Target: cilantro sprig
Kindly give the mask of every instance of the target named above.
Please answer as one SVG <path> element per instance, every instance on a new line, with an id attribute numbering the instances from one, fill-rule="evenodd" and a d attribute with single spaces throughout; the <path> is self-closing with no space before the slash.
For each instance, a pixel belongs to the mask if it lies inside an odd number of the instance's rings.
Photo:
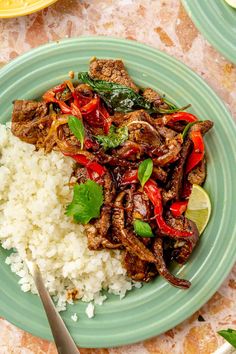
<path id="1" fill-rule="evenodd" d="M 75 222 L 85 224 L 87 224 L 91 219 L 100 217 L 100 209 L 103 203 L 103 190 L 101 186 L 97 183 L 91 180 L 88 180 L 84 183 L 74 185 L 74 192 L 72 201 L 66 208 L 66 216 L 72 216 Z"/>

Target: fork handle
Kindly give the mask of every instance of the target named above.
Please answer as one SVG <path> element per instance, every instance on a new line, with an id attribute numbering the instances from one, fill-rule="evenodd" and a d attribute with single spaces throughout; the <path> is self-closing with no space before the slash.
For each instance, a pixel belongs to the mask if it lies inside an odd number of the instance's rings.
<path id="1" fill-rule="evenodd" d="M 61 317 L 58 312 L 44 284 L 41 273 L 37 265 L 34 263 L 34 268 L 32 274 L 40 297 L 46 313 L 50 326 L 54 339 L 57 349 L 59 354 L 76 354 L 80 353 L 73 340 Z"/>

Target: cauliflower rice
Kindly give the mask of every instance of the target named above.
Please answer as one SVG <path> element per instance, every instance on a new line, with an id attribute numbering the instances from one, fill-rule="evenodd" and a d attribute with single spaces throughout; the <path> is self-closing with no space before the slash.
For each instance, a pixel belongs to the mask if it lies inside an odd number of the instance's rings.
<path id="1" fill-rule="evenodd" d="M 95 304 L 101 304 L 107 297 L 101 294 L 101 289 L 106 289 L 110 293 L 123 297 L 127 290 L 131 289 L 134 284 L 126 275 L 126 270 L 122 267 L 121 258 L 121 252 L 117 250 L 90 251 L 87 246 L 87 239 L 83 225 L 73 223 L 71 219 L 65 216 L 65 206 L 72 200 L 72 191 L 68 185 L 73 163 L 72 159 L 54 151 L 46 155 L 43 150 L 35 151 L 34 146 L 21 141 L 12 134 L 9 127 L 0 124 L 0 240 L 4 249 L 14 249 L 11 255 L 6 259 L 6 263 L 10 265 L 12 271 L 20 277 L 19 283 L 23 292 L 37 293 L 33 280 L 24 262 L 27 247 L 32 253 L 32 258 L 38 265 L 42 273 L 46 287 L 55 299 L 59 310 L 66 310 L 66 302 L 73 303 L 71 293 L 77 293 L 76 297 L 86 302 L 94 300 Z"/>

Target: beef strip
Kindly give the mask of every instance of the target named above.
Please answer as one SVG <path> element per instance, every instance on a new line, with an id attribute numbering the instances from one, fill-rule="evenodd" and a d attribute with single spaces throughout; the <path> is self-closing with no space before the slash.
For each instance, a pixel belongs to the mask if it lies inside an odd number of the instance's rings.
<path id="1" fill-rule="evenodd" d="M 116 156 L 118 158 L 123 159 L 134 160 L 132 161 L 138 160 L 140 159 L 143 153 L 142 145 L 141 147 L 139 144 L 129 140 L 127 140 L 119 147 L 113 150 L 112 151 L 112 155 Z"/>
<path id="2" fill-rule="evenodd" d="M 132 228 L 135 221 L 136 220 L 143 220 L 141 221 L 149 222 L 151 215 L 151 204 L 148 197 L 147 197 L 146 193 L 143 192 L 142 189 L 138 189 L 133 195 L 132 204 L 133 202 L 132 219 Z M 150 238 L 144 237 L 146 238 L 139 237 L 140 241 L 144 243 L 146 245 L 150 244 Z"/>
<path id="3" fill-rule="evenodd" d="M 151 88 L 146 88 L 143 93 L 143 97 L 148 101 L 152 103 L 155 108 L 160 108 L 167 109 L 169 108 L 167 104 L 165 103 L 163 99 L 159 94 L 159 93 L 154 90 Z"/>
<path id="4" fill-rule="evenodd" d="M 107 238 L 111 224 L 111 216 L 112 204 L 114 200 L 116 193 L 115 187 L 111 176 L 109 172 L 107 171 L 104 177 L 104 183 L 103 187 L 104 191 L 104 201 L 103 205 L 101 209 L 100 216 L 92 225 L 86 225 L 87 236 L 88 240 L 88 249 L 95 250 L 103 248 L 120 248 L 121 245 L 113 242 Z"/>
<path id="5" fill-rule="evenodd" d="M 190 128 L 189 132 L 194 131 L 200 131 L 203 136 L 212 128 L 214 124 L 213 122 L 209 120 L 204 120 L 206 121 L 202 121 L 195 124 Z"/>
<path id="6" fill-rule="evenodd" d="M 193 233 L 190 237 L 181 239 L 182 240 L 177 240 L 174 245 L 174 249 L 173 256 L 176 261 L 181 264 L 185 263 L 187 261 L 196 245 L 199 239 L 199 233 L 197 228 L 194 222 L 190 220 L 183 216 L 177 217 L 179 218 L 174 218 L 170 212 L 167 212 L 165 219 L 166 219 L 167 224 L 168 224 L 176 229 L 181 230 L 186 230 L 190 229 Z"/>
<path id="7" fill-rule="evenodd" d="M 182 147 L 182 149 L 180 153 L 180 158 L 177 164 L 174 169 L 170 182 L 170 188 L 166 192 L 165 189 L 162 193 L 163 202 L 166 203 L 171 200 L 180 198 L 180 195 L 182 186 L 183 176 L 185 163 L 190 151 L 191 147 L 191 141 L 188 137 L 184 143 Z"/>
<path id="8" fill-rule="evenodd" d="M 48 115 L 48 108 L 46 102 L 38 102 L 30 100 L 15 100 L 14 105 L 12 116 L 12 124 L 11 129 L 13 134 L 22 140 L 28 143 L 32 144 L 36 144 L 39 138 L 39 137 L 46 136 L 49 128 L 51 124 L 51 119 Z"/>
<path id="9" fill-rule="evenodd" d="M 123 116 L 123 120 L 121 122 L 122 124 L 120 125 L 126 126 L 130 124 L 135 121 L 144 121 L 148 122 L 148 121 L 150 118 L 150 116 L 145 110 L 141 109 L 139 110 L 138 110 L 128 113 Z"/>
<path id="10" fill-rule="evenodd" d="M 98 150 L 100 151 L 95 152 L 95 154 L 99 162 L 105 165 L 115 166 L 128 167 L 132 167 L 136 168 L 138 165 L 138 163 L 136 162 L 129 161 L 115 156 L 106 154 L 103 149 Z"/>
<path id="11" fill-rule="evenodd" d="M 155 258 L 151 251 L 139 240 L 131 230 L 127 230 L 125 227 L 124 203 L 124 198 L 126 195 L 126 191 L 122 191 L 116 198 L 114 205 L 112 221 L 113 229 L 120 241 L 126 249 L 130 253 L 135 255 L 143 261 L 152 263 L 156 262 Z"/>
<path id="12" fill-rule="evenodd" d="M 131 253 L 127 251 L 124 251 L 123 256 L 123 265 L 127 271 L 127 275 L 135 281 L 143 281 L 147 282 L 151 280 L 156 274 L 155 268 L 152 269 L 151 265 L 148 263 L 143 261 L 138 257 Z"/>
<path id="13" fill-rule="evenodd" d="M 139 144 L 142 146 L 145 146 L 154 149 L 160 146 L 162 142 L 160 136 L 156 130 L 148 123 L 144 121 L 140 121 L 136 122 L 132 122 L 128 124 L 129 136 L 129 140 L 130 140 Z"/>
<path id="14" fill-rule="evenodd" d="M 188 177 L 187 177 L 189 182 L 192 184 L 202 185 L 204 183 L 206 176 L 206 162 L 205 157 L 193 170 L 189 172 Z"/>
<path id="15" fill-rule="evenodd" d="M 167 173 L 162 167 L 158 166 L 154 166 L 153 169 L 152 175 L 152 179 L 161 181 L 161 182 L 165 183 L 167 179 Z"/>
<path id="16" fill-rule="evenodd" d="M 87 169 L 85 167 L 81 167 L 78 165 L 77 164 L 73 170 L 71 177 L 75 177 L 78 183 L 81 184 L 79 183 L 84 183 L 88 180 L 88 176 Z"/>
<path id="17" fill-rule="evenodd" d="M 123 122 L 128 119 L 124 118 L 126 117 L 126 114 L 121 112 L 114 112 L 114 114 L 115 115 L 111 116 L 112 123 L 116 126 L 122 126 Z"/>
<path id="18" fill-rule="evenodd" d="M 163 242 L 162 238 L 160 238 L 156 237 L 154 241 L 153 248 L 153 252 L 156 258 L 156 266 L 158 271 L 160 275 L 166 279 L 171 285 L 182 288 L 183 289 L 187 289 L 192 285 L 189 281 L 182 279 L 176 277 L 170 273 L 166 266 L 163 254 Z"/>
<path id="19" fill-rule="evenodd" d="M 167 191 L 163 191 L 162 195 L 164 203 L 174 199 L 178 200 L 180 198 L 183 179 L 184 169 L 187 158 L 190 152 L 192 143 L 189 137 L 189 134 L 191 131 L 200 130 L 202 134 L 203 135 L 209 131 L 212 127 L 214 123 L 208 120 L 207 120 L 205 121 L 196 123 L 191 127 L 183 145 L 180 154 L 180 158 L 175 168 L 173 173 L 169 184 L 170 186 L 168 190 Z"/>
<path id="20" fill-rule="evenodd" d="M 125 68 L 124 64 L 122 60 L 102 59 L 96 59 L 96 58 L 90 62 L 89 73 L 90 76 L 94 79 L 105 80 L 105 81 L 117 83 L 131 88 L 138 93 L 139 89 L 137 86 L 136 86 Z"/>

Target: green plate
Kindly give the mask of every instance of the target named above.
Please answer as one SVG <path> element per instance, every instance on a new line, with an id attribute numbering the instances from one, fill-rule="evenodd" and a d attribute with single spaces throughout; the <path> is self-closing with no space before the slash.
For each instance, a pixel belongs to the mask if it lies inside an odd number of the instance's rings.
<path id="1" fill-rule="evenodd" d="M 69 71 L 87 70 L 89 58 L 95 56 L 102 58 L 122 58 L 131 75 L 140 86 L 151 86 L 166 94 L 169 99 L 181 106 L 192 103 L 191 111 L 203 119 L 213 119 L 216 127 L 206 136 L 206 144 L 208 159 L 208 177 L 205 187 L 211 198 L 213 207 L 212 216 L 206 230 L 189 262 L 185 266 L 173 268 L 174 273 L 192 281 L 192 287 L 188 290 L 181 290 L 173 287 L 160 278 L 138 289 L 132 291 L 122 300 L 115 296 L 110 296 L 103 306 L 96 306 L 96 316 L 89 320 L 84 313 L 87 304 L 81 302 L 68 308 L 62 315 L 71 333 L 78 344 L 83 347 L 108 347 L 136 342 L 161 333 L 173 327 L 188 317 L 203 305 L 214 293 L 226 277 L 236 260 L 235 203 L 233 199 L 236 194 L 235 174 L 236 158 L 235 127 L 231 117 L 223 103 L 201 78 L 177 60 L 152 48 L 135 42 L 104 37 L 81 37 L 42 46 L 16 59 L 0 71 L 1 88 L 0 97 L 0 118 L 3 123 L 10 119 L 12 110 L 12 100 L 21 98 L 32 99 L 41 95 L 44 91 L 66 79 Z M 1 249 L 0 254 L 0 315 L 27 331 L 44 338 L 52 339 L 48 324 L 43 309 L 37 296 L 21 292 L 17 283 L 18 279 L 4 262 L 7 252 Z M 76 311 L 80 320 L 75 323 L 69 318 Z"/>
<path id="2" fill-rule="evenodd" d="M 226 3 L 225 0 L 181 0 L 186 9 L 189 15 L 199 30 L 214 47 L 233 63 L 236 63 L 236 9 L 233 8 Z"/>

